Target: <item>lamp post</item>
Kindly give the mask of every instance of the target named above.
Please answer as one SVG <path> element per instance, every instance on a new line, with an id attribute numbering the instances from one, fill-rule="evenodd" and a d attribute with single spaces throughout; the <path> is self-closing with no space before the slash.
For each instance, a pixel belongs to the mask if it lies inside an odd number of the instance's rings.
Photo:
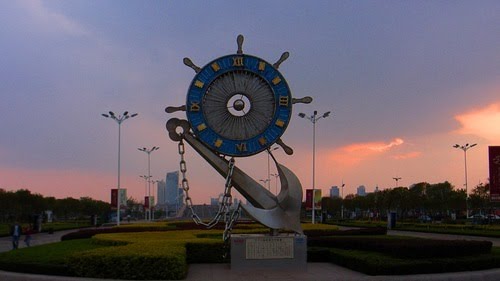
<path id="1" fill-rule="evenodd" d="M 393 178 L 396 182 L 395 188 L 399 187 L 398 186 L 398 181 L 402 179 L 401 177 L 393 177 Z"/>
<path id="2" fill-rule="evenodd" d="M 114 112 L 110 111 L 109 110 L 108 114 L 100 114 L 104 117 L 107 118 L 111 118 L 111 119 L 116 121 L 118 125 L 118 169 L 117 190 L 117 224 L 119 227 L 120 223 L 120 156 L 121 136 L 121 124 L 126 120 L 133 117 L 137 116 L 138 114 L 136 113 L 129 115 L 128 111 L 126 111 L 121 115 L 116 116 Z"/>
<path id="3" fill-rule="evenodd" d="M 280 147 L 275 147 L 273 148 L 268 148 L 267 151 L 268 152 L 267 157 L 267 185 L 269 192 L 270 190 L 270 172 L 270 156 L 271 152 L 278 149 Z"/>
<path id="4" fill-rule="evenodd" d="M 315 204 L 314 200 L 315 194 L 315 136 L 316 124 L 319 119 L 328 117 L 329 116 L 331 112 L 329 111 L 318 117 L 318 112 L 314 110 L 313 115 L 309 116 L 307 116 L 303 113 L 299 113 L 298 115 L 299 117 L 308 119 L 313 125 L 313 150 L 312 171 L 312 203 L 312 224 L 315 224 Z"/>
<path id="5" fill-rule="evenodd" d="M 345 218 L 344 217 L 344 188 L 345 184 L 342 179 L 341 192 L 341 219 Z"/>
<path id="6" fill-rule="evenodd" d="M 274 174 L 274 173 L 270 175 L 274 177 L 275 177 L 275 195 L 279 194 L 278 193 L 277 191 L 278 181 L 279 174 L 278 173 Z"/>
<path id="7" fill-rule="evenodd" d="M 145 175 L 141 175 L 139 176 L 145 180 L 145 199 L 147 195 L 147 183 L 150 178 L 149 176 Z M 145 219 L 146 221 L 147 219 L 147 214 L 146 209 L 144 213 Z M 145 201 L 145 203 L 144 206 L 146 203 Z M 149 205 L 149 202 L 148 203 Z"/>
<path id="8" fill-rule="evenodd" d="M 467 168 L 467 150 L 477 145 L 477 143 L 471 144 L 467 143 L 464 145 L 460 145 L 456 144 L 452 147 L 460 149 L 464 151 L 464 162 L 465 178 L 466 198 L 466 215 L 467 219 L 469 217 L 468 198 L 468 187 Z"/>
<path id="9" fill-rule="evenodd" d="M 150 167 L 150 156 L 152 152 L 159 149 L 160 148 L 155 146 L 150 149 L 145 148 L 147 147 L 139 148 L 137 150 L 147 153 L 148 157 L 148 177 L 151 178 Z M 151 196 L 151 192 L 150 185 L 151 181 L 149 179 L 148 182 L 148 200 L 150 200 L 149 197 Z M 151 222 L 151 207 L 148 201 L 149 216 L 148 217 Z"/>

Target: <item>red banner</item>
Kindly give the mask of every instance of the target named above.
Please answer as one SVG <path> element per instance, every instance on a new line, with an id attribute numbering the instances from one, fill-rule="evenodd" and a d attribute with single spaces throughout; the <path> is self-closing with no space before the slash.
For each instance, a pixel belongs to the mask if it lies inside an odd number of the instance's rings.
<path id="1" fill-rule="evenodd" d="M 144 206 L 145 208 L 149 208 L 149 203 L 150 201 L 148 196 L 145 196 L 144 202 Z"/>
<path id="2" fill-rule="evenodd" d="M 111 207 L 113 208 L 117 208 L 118 196 L 118 190 L 116 189 L 111 189 Z"/>
<path id="3" fill-rule="evenodd" d="M 320 189 L 315 189 L 315 195 L 313 200 L 313 189 L 307 189 L 306 192 L 306 210 L 312 210 L 312 203 L 314 199 L 315 205 L 315 210 L 321 210 L 321 196 L 322 194 Z"/>
<path id="4" fill-rule="evenodd" d="M 490 201 L 495 202 L 500 202 L 500 146 L 489 146 L 489 167 L 490 189 Z"/>

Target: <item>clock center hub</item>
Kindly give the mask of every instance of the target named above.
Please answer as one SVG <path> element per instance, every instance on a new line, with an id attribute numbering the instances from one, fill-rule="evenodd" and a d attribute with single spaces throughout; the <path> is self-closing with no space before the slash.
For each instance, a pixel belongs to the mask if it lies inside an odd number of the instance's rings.
<path id="1" fill-rule="evenodd" d="M 234 102 L 233 107 L 236 111 L 241 111 L 243 110 L 245 106 L 245 102 L 241 99 L 239 99 Z"/>
<path id="2" fill-rule="evenodd" d="M 251 102 L 250 100 L 245 94 L 241 93 L 235 93 L 227 102 L 227 108 L 230 114 L 236 117 L 240 117 L 244 116 L 248 114 L 251 108 Z"/>

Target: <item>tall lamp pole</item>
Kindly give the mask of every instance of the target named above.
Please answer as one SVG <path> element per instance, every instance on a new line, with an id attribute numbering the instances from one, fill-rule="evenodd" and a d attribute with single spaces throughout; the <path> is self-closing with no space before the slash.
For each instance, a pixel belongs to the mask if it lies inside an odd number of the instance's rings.
<path id="1" fill-rule="evenodd" d="M 150 167 L 150 156 L 152 152 L 159 149 L 160 148 L 155 146 L 150 149 L 145 148 L 147 147 L 139 148 L 137 150 L 147 153 L 148 157 L 148 177 L 151 178 Z M 150 202 L 151 191 L 150 185 L 151 181 L 152 180 L 148 180 L 148 199 Z M 148 203 L 149 219 L 151 222 L 151 208 L 150 203 L 149 201 Z"/>
<path id="2" fill-rule="evenodd" d="M 467 219 L 469 217 L 468 198 L 468 188 L 467 169 L 467 150 L 477 145 L 477 143 L 471 144 L 467 143 L 464 145 L 460 145 L 456 144 L 452 147 L 460 149 L 464 151 L 464 162 L 465 178 L 466 198 L 466 215 Z"/>
<path id="3" fill-rule="evenodd" d="M 150 178 L 148 175 L 141 175 L 139 176 L 145 180 L 145 199 L 147 195 L 147 183 Z M 145 220 L 147 220 L 147 213 L 145 209 L 144 215 Z M 146 205 L 146 202 L 145 203 Z M 148 203 L 149 205 L 149 202 Z"/>
<path id="4" fill-rule="evenodd" d="M 344 188 L 345 184 L 342 179 L 341 192 L 341 196 L 342 200 L 341 203 L 341 219 L 345 218 L 344 217 Z"/>
<path id="5" fill-rule="evenodd" d="M 319 119 L 328 117 L 329 116 L 331 112 L 329 111 L 318 117 L 318 112 L 314 110 L 313 115 L 309 116 L 307 116 L 303 113 L 299 113 L 298 115 L 299 117 L 308 119 L 313 125 L 313 151 L 312 172 L 312 194 L 313 192 L 312 199 L 312 224 L 315 224 L 315 204 L 314 200 L 315 194 L 315 138 L 316 124 Z"/>
<path id="6" fill-rule="evenodd" d="M 126 111 L 121 115 L 116 116 L 114 112 L 110 111 L 109 110 L 108 114 L 100 114 L 103 116 L 107 118 L 109 118 L 116 121 L 118 125 L 118 169 L 117 190 L 117 224 L 119 227 L 120 223 L 120 159 L 121 133 L 121 123 L 130 118 L 137 116 L 138 114 L 136 113 L 129 115 L 128 111 Z"/>

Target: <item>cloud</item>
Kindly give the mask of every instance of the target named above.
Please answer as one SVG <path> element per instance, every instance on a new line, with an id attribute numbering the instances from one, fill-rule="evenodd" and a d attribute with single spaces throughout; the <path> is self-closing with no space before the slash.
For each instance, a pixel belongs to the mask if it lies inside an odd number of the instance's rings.
<path id="1" fill-rule="evenodd" d="M 410 152 L 402 154 L 399 154 L 391 157 L 397 160 L 401 160 L 415 158 L 419 157 L 422 153 L 418 151 L 413 151 L 415 152 Z"/>
<path id="2" fill-rule="evenodd" d="M 355 143 L 344 146 L 337 149 L 330 153 L 331 159 L 341 162 L 345 166 L 352 166 L 357 164 L 363 161 L 371 158 L 385 153 L 389 151 L 394 148 L 404 144 L 404 140 L 400 138 L 396 138 L 389 142 L 377 142 Z"/>
<path id="3" fill-rule="evenodd" d="M 379 142 L 363 143 L 356 143 L 345 146 L 340 149 L 348 152 L 352 152 L 377 153 L 384 152 L 388 150 L 393 147 L 401 145 L 404 143 L 404 140 L 400 138 L 395 138 L 395 139 L 388 143 Z"/>
<path id="4" fill-rule="evenodd" d="M 22 2 L 25 9 L 36 19 L 38 27 L 43 26 L 48 31 L 54 31 L 59 30 L 67 33 L 73 35 L 81 36 L 91 34 L 83 26 L 78 23 L 59 13 L 52 11 L 48 9 L 43 5 L 42 1 L 25 1 L 27 2 Z"/>
<path id="5" fill-rule="evenodd" d="M 455 116 L 455 119 L 459 122 L 461 127 L 455 132 L 459 134 L 464 134 L 475 135 L 490 141 L 500 141 L 500 103 L 495 103 L 487 106 L 483 108 L 479 108 L 473 109 L 468 112 L 460 114 Z"/>

